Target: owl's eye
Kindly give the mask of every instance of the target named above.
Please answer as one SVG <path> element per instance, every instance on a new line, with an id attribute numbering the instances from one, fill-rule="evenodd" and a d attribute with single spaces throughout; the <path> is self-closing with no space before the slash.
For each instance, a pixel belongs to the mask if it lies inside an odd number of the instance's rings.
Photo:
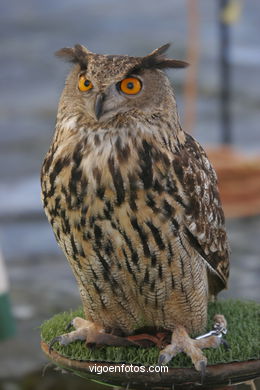
<path id="1" fill-rule="evenodd" d="M 93 88 L 93 85 L 91 81 L 87 79 L 84 75 L 81 75 L 79 78 L 78 83 L 78 87 L 80 91 L 88 91 Z"/>
<path id="2" fill-rule="evenodd" d="M 119 86 L 121 91 L 129 95 L 134 95 L 140 92 L 140 91 L 142 87 L 141 81 L 137 78 L 131 77 L 127 77 L 129 78 L 126 78 L 121 81 Z"/>

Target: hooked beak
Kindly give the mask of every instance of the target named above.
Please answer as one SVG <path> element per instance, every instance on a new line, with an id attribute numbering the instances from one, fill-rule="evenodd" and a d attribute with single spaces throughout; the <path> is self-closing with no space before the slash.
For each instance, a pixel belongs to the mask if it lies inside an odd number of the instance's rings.
<path id="1" fill-rule="evenodd" d="M 99 93 L 96 97 L 96 99 L 94 105 L 94 112 L 96 120 L 99 120 L 102 115 L 103 111 L 103 103 L 105 99 L 105 94 L 103 93 Z"/>

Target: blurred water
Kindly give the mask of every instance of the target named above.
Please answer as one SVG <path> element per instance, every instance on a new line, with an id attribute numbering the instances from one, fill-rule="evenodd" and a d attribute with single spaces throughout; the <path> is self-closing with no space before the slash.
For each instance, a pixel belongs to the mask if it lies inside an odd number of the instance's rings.
<path id="1" fill-rule="evenodd" d="M 160 2 L 154 0 L 132 1 L 112 0 L 45 0 L 11 0 L 0 3 L 0 88 L 1 93 L 0 122 L 0 242 L 6 258 L 11 282 L 11 292 L 18 325 L 18 333 L 15 339 L 0 345 L 0 377 L 21 374 L 39 366 L 45 361 L 39 348 L 39 332 L 33 330 L 46 318 L 52 316 L 55 312 L 77 306 L 79 302 L 78 292 L 71 271 L 55 242 L 50 228 L 42 211 L 40 197 L 39 174 L 42 161 L 50 143 L 54 127 L 57 103 L 69 66 L 54 58 L 53 52 L 62 47 L 82 43 L 95 52 L 137 55 L 142 55 L 169 41 L 174 43 L 169 52 L 170 57 L 185 59 L 187 44 L 186 2 L 167 0 Z M 260 1 L 256 0 L 244 2 L 241 20 L 232 27 L 232 50 L 233 98 L 232 102 L 234 145 L 251 154 L 260 151 L 259 123 L 260 91 L 258 82 L 260 62 L 259 29 Z M 200 13 L 200 37 L 199 98 L 197 104 L 197 122 L 193 133 L 202 144 L 215 144 L 219 142 L 218 101 L 218 50 L 217 1 L 199 1 Z M 230 289 L 222 295 L 259 300 L 260 248 L 259 241 L 260 217 L 228 221 L 228 228 L 233 254 Z M 180 112 L 183 112 L 182 88 L 185 77 L 185 70 L 169 71 L 177 96 Z"/>

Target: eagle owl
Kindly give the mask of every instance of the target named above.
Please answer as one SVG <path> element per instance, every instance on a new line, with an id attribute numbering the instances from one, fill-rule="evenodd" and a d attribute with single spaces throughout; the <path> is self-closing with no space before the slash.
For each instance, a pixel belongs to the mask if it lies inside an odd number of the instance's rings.
<path id="1" fill-rule="evenodd" d="M 171 341 L 160 353 L 160 363 L 167 363 L 178 351 L 184 351 L 190 356 L 197 370 L 205 370 L 206 360 L 200 348 L 219 345 L 219 338 L 215 336 L 200 341 L 191 339 L 189 335 L 200 333 L 206 325 L 208 300 L 225 287 L 228 279 L 229 253 L 224 223 L 224 217 L 219 197 L 216 175 L 202 147 L 189 135 L 182 130 L 179 121 L 174 94 L 169 80 L 164 72 L 165 68 L 181 68 L 187 66 L 185 62 L 167 58 L 164 53 L 169 48 L 168 43 L 143 57 L 94 54 L 82 45 L 58 50 L 57 55 L 74 64 L 66 82 L 59 104 L 55 134 L 42 168 L 42 197 L 45 211 L 58 242 L 67 257 L 78 284 L 86 319 L 76 318 L 71 324 L 77 329 L 52 340 L 65 344 L 77 339 L 110 345 L 130 345 L 135 343 L 131 337 L 137 329 L 147 327 L 171 331 Z"/>

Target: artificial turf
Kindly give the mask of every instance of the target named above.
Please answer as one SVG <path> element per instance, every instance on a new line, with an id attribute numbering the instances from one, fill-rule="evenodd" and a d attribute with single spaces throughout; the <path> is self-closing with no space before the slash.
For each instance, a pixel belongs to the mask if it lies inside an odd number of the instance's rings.
<path id="1" fill-rule="evenodd" d="M 238 361 L 245 361 L 253 359 L 260 359 L 260 321 L 260 304 L 255 302 L 234 300 L 224 300 L 209 304 L 207 331 L 212 330 L 213 318 L 215 314 L 222 314 L 226 317 L 228 324 L 228 332 L 225 337 L 231 349 L 227 350 L 222 346 L 217 349 L 211 349 L 203 350 L 208 359 L 208 365 Z M 52 348 L 63 356 L 74 360 L 137 364 L 147 365 L 156 365 L 158 359 L 159 351 L 157 347 L 147 348 L 125 347 L 104 347 L 93 349 L 87 348 L 84 342 L 77 341 L 67 346 L 62 346 L 57 343 Z M 66 332 L 66 327 L 71 320 L 77 316 L 83 316 L 83 312 L 81 308 L 77 310 L 58 314 L 43 323 L 41 330 L 41 337 L 44 342 L 49 343 L 53 338 Z M 191 360 L 183 353 L 179 353 L 169 364 L 170 367 L 180 368 L 181 367 L 192 367 Z"/>

